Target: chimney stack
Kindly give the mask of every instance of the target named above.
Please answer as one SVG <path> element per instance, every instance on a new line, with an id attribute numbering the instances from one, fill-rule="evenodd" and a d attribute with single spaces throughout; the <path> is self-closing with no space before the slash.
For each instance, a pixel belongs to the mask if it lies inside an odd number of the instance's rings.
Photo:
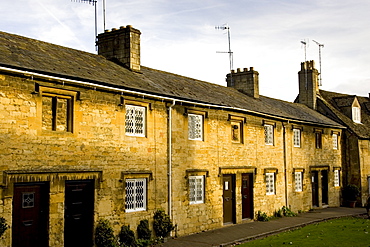
<path id="1" fill-rule="evenodd" d="M 118 29 L 107 30 L 103 33 L 99 34 L 97 38 L 98 54 L 103 56 L 110 60 L 127 68 L 133 71 L 140 71 L 140 38 L 141 32 L 129 25 L 125 27 L 123 26 Z"/>
<path id="2" fill-rule="evenodd" d="M 316 110 L 317 105 L 316 104 L 316 100 L 319 89 L 318 78 L 319 73 L 317 69 L 315 67 L 314 61 L 312 60 L 310 61 L 302 62 L 301 65 L 301 69 L 298 73 L 299 77 L 299 92 L 298 103 L 301 103 L 306 105 L 311 108 Z"/>
<path id="3" fill-rule="evenodd" d="M 226 77 L 227 85 L 228 87 L 232 87 L 245 94 L 254 98 L 259 98 L 259 78 L 258 80 L 259 72 L 255 71 L 253 67 L 250 67 L 250 69 L 246 68 L 244 68 L 242 72 L 238 67 L 236 74 L 232 69 L 231 73 L 227 74 L 227 79 Z"/>

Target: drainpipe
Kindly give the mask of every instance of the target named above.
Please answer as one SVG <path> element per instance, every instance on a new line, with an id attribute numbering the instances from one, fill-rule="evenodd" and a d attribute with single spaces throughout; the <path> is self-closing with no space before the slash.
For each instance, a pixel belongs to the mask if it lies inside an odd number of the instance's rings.
<path id="1" fill-rule="evenodd" d="M 286 150 L 287 146 L 286 141 L 286 125 L 289 124 L 289 119 L 287 123 L 282 122 L 283 130 L 283 153 L 284 169 L 284 173 L 285 191 L 285 205 L 288 209 L 289 208 L 288 199 L 288 190 L 287 173 L 287 154 Z"/>
<path id="2" fill-rule="evenodd" d="M 176 100 L 173 100 L 173 101 L 172 105 L 169 106 L 168 111 L 169 112 L 168 115 L 168 214 L 171 219 L 172 217 L 172 109 L 175 104 L 176 104 Z"/>

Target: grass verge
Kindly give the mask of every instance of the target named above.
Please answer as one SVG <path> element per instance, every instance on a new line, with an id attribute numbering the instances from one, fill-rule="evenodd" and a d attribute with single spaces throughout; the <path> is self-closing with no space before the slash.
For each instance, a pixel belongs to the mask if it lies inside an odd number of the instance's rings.
<path id="1" fill-rule="evenodd" d="M 256 240 L 239 245 L 239 246 L 244 247 L 256 246 L 260 247 L 267 246 L 269 247 L 274 246 L 282 246 L 286 245 L 291 246 L 337 246 L 370 247 L 370 220 L 368 219 L 353 217 L 346 217 L 322 222 L 306 226 L 302 228 L 267 237 L 263 239 Z"/>

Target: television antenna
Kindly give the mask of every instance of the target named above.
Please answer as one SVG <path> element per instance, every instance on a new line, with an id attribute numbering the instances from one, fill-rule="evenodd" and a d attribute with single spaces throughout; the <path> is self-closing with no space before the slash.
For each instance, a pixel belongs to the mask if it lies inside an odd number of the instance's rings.
<path id="1" fill-rule="evenodd" d="M 308 42 L 306 40 L 302 40 L 301 43 L 304 47 L 304 52 L 305 58 L 304 62 L 305 76 L 305 87 L 307 90 L 308 86 L 307 70 L 308 63 L 307 65 L 307 46 Z"/>
<path id="2" fill-rule="evenodd" d="M 95 42 L 97 38 L 97 4 L 98 0 L 72 0 L 70 1 L 86 3 L 90 4 L 95 7 Z M 106 28 L 106 0 L 102 0 L 103 4 L 103 30 L 107 29 Z"/>
<path id="3" fill-rule="evenodd" d="M 228 53 L 229 55 L 230 71 L 233 69 L 233 52 L 231 50 L 230 33 L 230 27 L 226 24 L 222 25 L 224 26 L 216 26 L 215 29 L 220 30 L 227 30 L 228 38 L 228 46 L 229 50 L 226 52 L 218 51 L 215 53 Z"/>
<path id="4" fill-rule="evenodd" d="M 321 69 L 322 69 L 321 62 L 321 48 L 325 47 L 324 46 L 324 44 L 320 44 L 320 43 L 314 40 L 311 40 L 314 42 L 318 45 L 319 49 L 319 64 L 320 68 L 319 75 L 319 86 L 322 86 L 322 82 Z"/>

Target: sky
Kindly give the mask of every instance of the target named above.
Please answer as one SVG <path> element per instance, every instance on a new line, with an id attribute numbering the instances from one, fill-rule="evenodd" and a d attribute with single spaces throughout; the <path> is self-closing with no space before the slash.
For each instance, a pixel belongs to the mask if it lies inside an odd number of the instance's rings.
<path id="1" fill-rule="evenodd" d="M 229 55 L 225 53 L 229 50 L 228 35 L 226 31 L 214 28 L 218 26 L 228 26 L 230 33 L 230 45 L 233 56 L 233 69 L 254 67 L 259 73 L 260 94 L 266 96 L 287 101 L 294 101 L 298 93 L 298 73 L 302 61 L 313 60 L 320 71 L 319 46 L 315 41 L 321 44 L 321 69 L 322 85 L 320 89 L 362 96 L 370 96 L 370 0 L 312 0 L 308 1 L 298 0 L 137 0 L 105 0 L 105 30 L 130 25 L 141 31 L 141 65 L 225 86 L 225 79 L 230 70 Z M 95 6 L 79 0 L 1 0 L 0 5 L 0 31 L 11 33 L 97 54 L 95 46 Z M 104 31 L 103 0 L 97 0 L 97 30 L 100 34 Z"/>

